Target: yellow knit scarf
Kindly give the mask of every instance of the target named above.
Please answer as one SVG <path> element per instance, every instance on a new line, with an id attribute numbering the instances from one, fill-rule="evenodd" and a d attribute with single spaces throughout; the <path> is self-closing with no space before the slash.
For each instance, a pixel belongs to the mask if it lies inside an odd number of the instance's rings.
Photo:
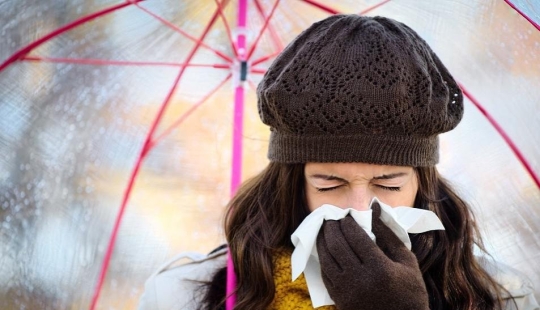
<path id="1" fill-rule="evenodd" d="M 274 271 L 275 295 L 273 300 L 268 309 L 269 310 L 280 310 L 284 309 L 289 310 L 297 310 L 314 309 L 312 305 L 304 275 L 302 274 L 292 283 L 291 260 L 292 250 L 283 249 L 275 252 L 274 255 Z M 316 309 L 320 310 L 336 310 L 335 306 L 323 306 Z"/>

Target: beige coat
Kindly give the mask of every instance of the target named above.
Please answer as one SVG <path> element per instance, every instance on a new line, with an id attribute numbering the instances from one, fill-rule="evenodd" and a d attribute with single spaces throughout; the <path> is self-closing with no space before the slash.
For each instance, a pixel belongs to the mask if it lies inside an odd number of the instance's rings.
<path id="1" fill-rule="evenodd" d="M 206 256 L 196 253 L 182 253 L 159 268 L 147 281 L 145 285 L 145 290 L 140 300 L 139 310 L 197 310 L 203 294 L 200 288 L 200 281 L 210 281 L 215 272 L 226 265 L 226 248 Z M 523 275 L 509 267 L 499 264 L 490 263 L 487 259 L 479 259 L 486 270 L 500 283 L 506 288 L 517 304 L 517 309 L 512 302 L 507 303 L 506 310 L 540 310 L 539 306 L 535 299 L 532 285 Z M 184 260 L 188 261 L 180 264 Z"/>

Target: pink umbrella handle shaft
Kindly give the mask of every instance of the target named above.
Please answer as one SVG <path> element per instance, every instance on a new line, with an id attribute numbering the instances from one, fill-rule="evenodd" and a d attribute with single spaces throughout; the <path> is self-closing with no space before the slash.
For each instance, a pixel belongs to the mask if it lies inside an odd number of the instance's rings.
<path id="1" fill-rule="evenodd" d="M 231 198 L 235 193 L 241 181 L 242 155 L 243 118 L 244 92 L 243 81 L 240 81 L 241 76 L 239 76 L 238 84 L 235 88 L 234 122 L 233 125 L 233 145 L 231 183 Z M 247 24 L 247 0 L 239 0 L 238 5 L 238 13 L 237 26 L 240 31 L 237 36 L 237 40 L 238 62 L 246 61 L 246 39 L 245 28 Z M 231 253 L 229 248 L 227 263 L 226 303 L 225 304 L 225 310 L 233 310 L 236 302 L 236 292 L 237 280 Z"/>
<path id="2" fill-rule="evenodd" d="M 227 255 L 227 291 L 226 308 L 227 310 L 231 309 L 232 310 L 234 307 L 236 300 L 236 294 L 235 296 L 234 290 L 236 287 L 236 276 L 234 271 L 234 267 L 231 254 L 229 249 L 229 251 Z M 232 289 L 233 291 L 229 291 L 229 289 Z"/>
<path id="3" fill-rule="evenodd" d="M 235 89 L 235 102 L 234 106 L 233 129 L 233 139 L 232 162 L 231 181 L 230 194 L 232 198 L 234 196 L 241 182 L 242 166 L 242 149 L 243 123 L 244 91 L 244 87 L 240 83 Z"/>
<path id="4" fill-rule="evenodd" d="M 233 146 L 231 184 L 231 197 L 235 194 L 241 181 L 242 155 L 243 108 L 244 100 L 244 95 L 243 97 L 244 89 L 240 84 L 235 90 L 234 126 L 233 133 Z M 226 310 L 233 310 L 235 304 L 236 298 L 235 292 L 237 280 L 235 274 L 233 261 L 229 250 L 227 262 L 227 276 L 226 297 L 227 295 L 226 304 Z"/>

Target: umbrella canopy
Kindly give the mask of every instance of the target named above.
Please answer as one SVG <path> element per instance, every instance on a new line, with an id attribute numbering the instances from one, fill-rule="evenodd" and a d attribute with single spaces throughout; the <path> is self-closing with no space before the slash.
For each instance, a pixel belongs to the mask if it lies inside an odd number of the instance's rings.
<path id="1" fill-rule="evenodd" d="M 278 51 L 312 23 L 336 12 L 386 16 L 404 22 L 425 38 L 463 87 L 466 97 L 464 120 L 456 130 L 441 136 L 441 171 L 473 206 L 488 248 L 496 258 L 528 274 L 538 290 L 540 286 L 540 139 L 540 5 L 538 1 L 404 0 L 324 1 L 320 0 L 158 1 L 20 1 L 0 2 L 0 168 L 0 309 L 134 308 L 146 278 L 162 261 L 182 250 L 208 251 L 224 241 L 221 222 L 223 208 L 240 181 L 255 174 L 267 164 L 266 152 L 269 130 L 259 122 L 254 89 Z"/>

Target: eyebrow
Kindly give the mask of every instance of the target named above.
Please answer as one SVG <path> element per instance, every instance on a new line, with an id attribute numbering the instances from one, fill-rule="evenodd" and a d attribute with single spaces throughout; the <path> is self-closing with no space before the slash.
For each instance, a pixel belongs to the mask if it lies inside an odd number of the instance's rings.
<path id="1" fill-rule="evenodd" d="M 344 179 L 333 175 L 315 174 L 314 174 L 310 176 L 310 178 L 328 180 L 326 181 L 331 181 L 336 180 L 342 182 L 346 182 L 348 181 Z"/>
<path id="2" fill-rule="evenodd" d="M 342 178 L 332 175 L 318 174 L 314 174 L 310 176 L 310 178 L 327 180 L 328 181 L 333 181 L 348 182 L 348 181 Z M 373 179 L 376 180 L 387 180 L 396 178 L 407 175 L 407 173 L 403 172 L 399 172 L 397 173 L 387 174 L 379 176 L 374 177 Z"/>
<path id="3" fill-rule="evenodd" d="M 395 173 L 384 175 L 374 177 L 373 179 L 378 180 L 385 180 L 392 179 L 403 176 L 407 175 L 407 173 L 403 172 L 397 172 L 399 173 Z"/>

